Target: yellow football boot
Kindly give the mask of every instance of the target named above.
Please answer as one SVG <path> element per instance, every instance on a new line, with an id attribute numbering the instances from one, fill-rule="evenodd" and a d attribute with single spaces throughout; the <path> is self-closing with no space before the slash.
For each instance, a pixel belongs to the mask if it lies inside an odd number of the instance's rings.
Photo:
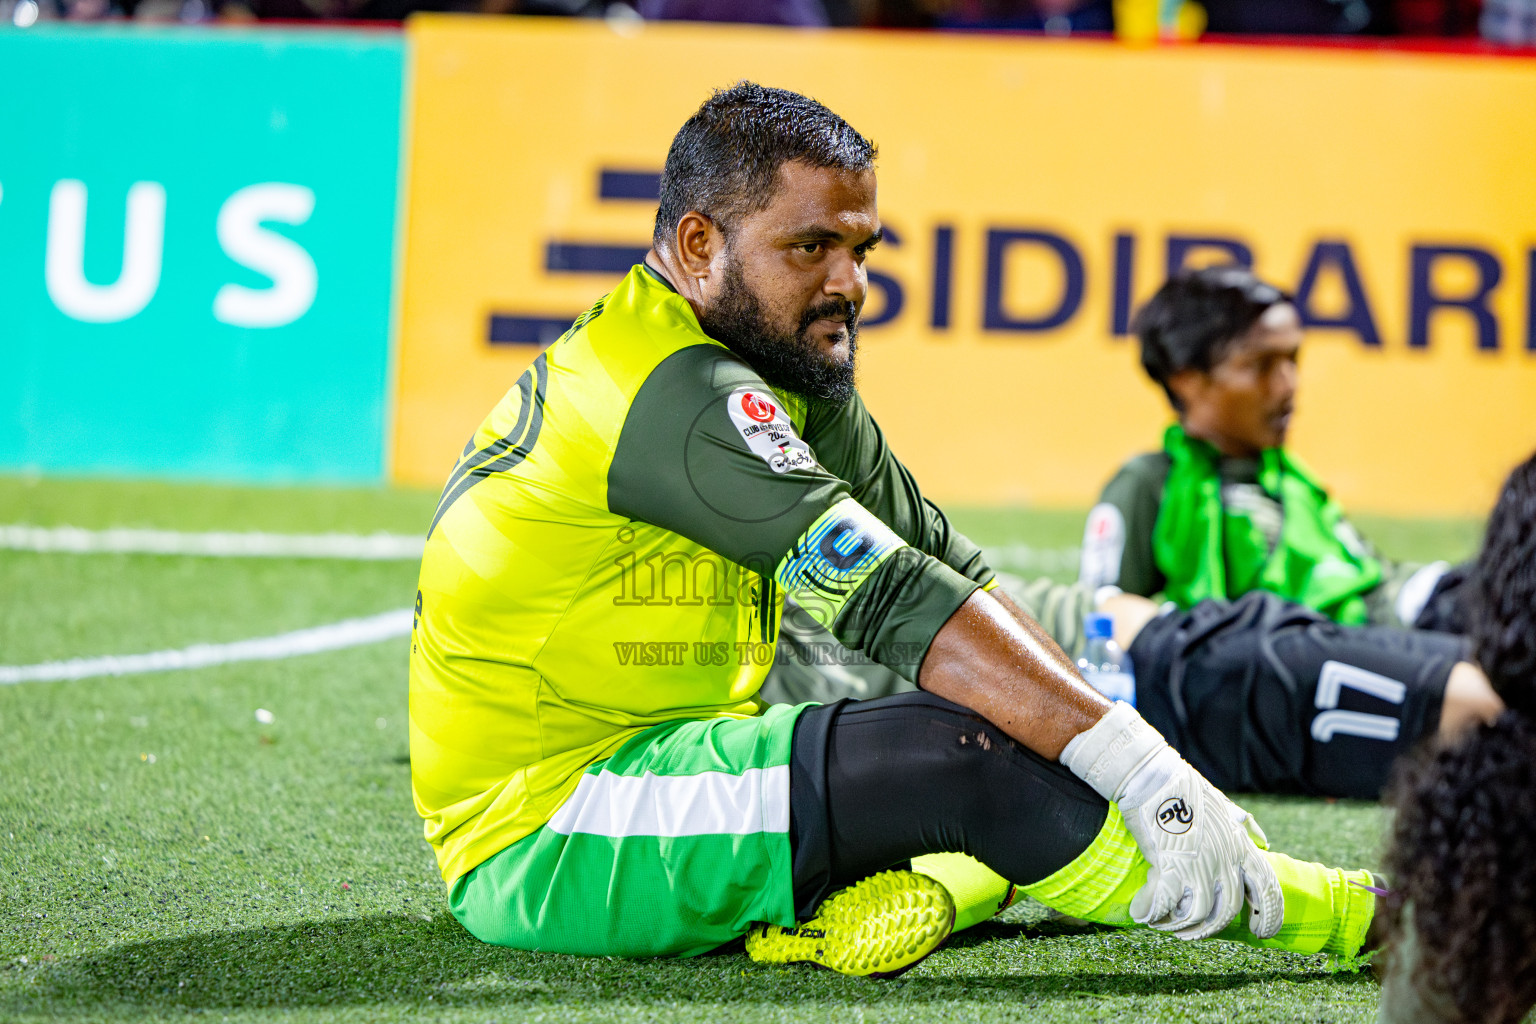
<path id="1" fill-rule="evenodd" d="M 944 886 L 926 875 L 908 870 L 890 870 L 868 877 L 829 896 L 820 904 L 812 918 L 791 928 L 755 923 L 746 937 L 746 950 L 753 960 L 763 963 L 809 963 L 849 975 L 889 979 L 907 970 L 933 952 L 951 933 L 955 917 L 955 905 Z"/>

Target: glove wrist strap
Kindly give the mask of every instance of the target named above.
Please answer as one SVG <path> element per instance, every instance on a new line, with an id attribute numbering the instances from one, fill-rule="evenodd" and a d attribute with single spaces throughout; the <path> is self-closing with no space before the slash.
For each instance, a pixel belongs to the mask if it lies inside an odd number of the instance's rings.
<path id="1" fill-rule="evenodd" d="M 1110 711 L 1095 725 L 1074 737 L 1062 751 L 1059 761 L 1107 800 L 1116 801 L 1124 795 L 1128 781 L 1161 750 L 1167 748 L 1167 742 L 1126 702 L 1115 702 Z"/>

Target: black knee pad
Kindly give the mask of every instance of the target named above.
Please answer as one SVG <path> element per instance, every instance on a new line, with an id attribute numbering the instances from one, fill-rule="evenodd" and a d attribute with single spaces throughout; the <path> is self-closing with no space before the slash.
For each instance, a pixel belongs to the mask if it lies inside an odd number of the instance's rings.
<path id="1" fill-rule="evenodd" d="M 803 712 L 795 734 L 791 779 L 791 815 L 797 900 L 807 910 L 832 888 L 925 853 L 962 852 L 974 855 L 1013 881 L 1029 883 L 1049 875 L 1082 852 L 1102 827 L 1108 804 L 1067 769 L 1030 751 L 974 711 L 919 691 L 860 703 L 852 700 Z"/>

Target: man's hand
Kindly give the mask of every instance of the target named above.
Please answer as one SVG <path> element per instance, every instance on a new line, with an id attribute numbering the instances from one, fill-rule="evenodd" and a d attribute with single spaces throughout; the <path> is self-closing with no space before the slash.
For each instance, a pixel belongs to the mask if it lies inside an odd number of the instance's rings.
<path id="1" fill-rule="evenodd" d="M 916 680 L 922 688 L 979 713 L 1023 745 L 1046 758 L 1057 759 L 1121 809 L 1133 837 L 1151 865 L 1147 884 L 1137 896 L 1133 912 L 1139 920 L 1189 939 L 1217 934 L 1239 911 L 1245 887 L 1254 911 L 1250 926 L 1258 937 L 1273 937 L 1283 921 L 1283 900 L 1277 880 L 1256 844 L 1264 839 L 1250 818 L 1206 782 L 1128 704 L 1111 705 L 1081 679 L 1072 662 L 1036 622 L 1005 597 L 974 592 L 935 636 Z"/>
<path id="2" fill-rule="evenodd" d="M 1132 918 L 1185 939 L 1207 938 L 1219 932 L 1239 913 L 1245 893 L 1253 913 L 1248 926 L 1258 938 L 1276 935 L 1283 921 L 1283 898 L 1274 872 L 1260 852 L 1268 844 L 1253 817 L 1226 798 L 1176 753 L 1128 704 L 1118 703 L 1096 725 L 1074 738 L 1062 753 L 1061 762 L 1107 799 L 1117 803 L 1130 831 L 1151 866 L 1147 883 L 1132 900 Z"/>

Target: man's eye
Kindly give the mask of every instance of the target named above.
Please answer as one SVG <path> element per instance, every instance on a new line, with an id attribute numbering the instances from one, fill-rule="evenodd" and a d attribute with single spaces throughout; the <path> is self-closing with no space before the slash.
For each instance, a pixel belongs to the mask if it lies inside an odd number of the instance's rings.
<path id="1" fill-rule="evenodd" d="M 821 251 L 823 247 L 823 243 L 819 242 L 810 242 L 800 244 L 797 248 L 808 254 L 815 254 Z"/>

